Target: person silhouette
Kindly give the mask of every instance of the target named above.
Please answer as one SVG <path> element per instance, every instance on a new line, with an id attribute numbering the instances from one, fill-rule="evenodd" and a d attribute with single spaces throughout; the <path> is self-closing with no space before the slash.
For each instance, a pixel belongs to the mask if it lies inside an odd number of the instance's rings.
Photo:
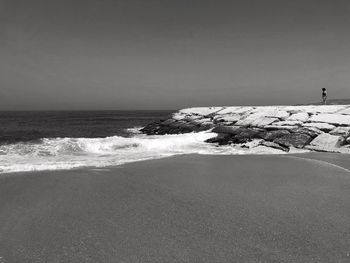
<path id="1" fill-rule="evenodd" d="M 327 103 L 327 93 L 326 88 L 322 88 L 322 96 L 323 104 L 326 105 Z"/>

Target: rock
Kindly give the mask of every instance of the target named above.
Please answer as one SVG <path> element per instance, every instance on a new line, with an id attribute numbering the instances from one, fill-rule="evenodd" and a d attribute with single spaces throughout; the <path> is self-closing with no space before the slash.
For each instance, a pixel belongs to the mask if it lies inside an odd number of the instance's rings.
<path id="1" fill-rule="evenodd" d="M 350 115 L 350 107 L 349 106 L 347 107 L 346 108 L 336 112 L 339 114 L 341 114 Z"/>
<path id="2" fill-rule="evenodd" d="M 253 115 L 263 117 L 276 118 L 285 120 L 290 114 L 281 107 L 279 106 L 265 106 L 261 107 L 257 107 L 251 112 L 252 114 L 250 115 Z"/>
<path id="3" fill-rule="evenodd" d="M 297 121 L 304 122 L 308 120 L 309 118 L 309 117 L 308 113 L 304 112 L 299 112 L 301 113 L 296 113 L 291 115 L 291 116 L 287 118 L 287 121 Z"/>
<path id="4" fill-rule="evenodd" d="M 272 148 L 281 150 L 287 152 L 289 151 L 289 148 L 288 147 L 284 147 L 276 143 L 268 141 L 263 141 L 259 144 L 261 145 Z"/>
<path id="5" fill-rule="evenodd" d="M 278 144 L 284 147 L 288 147 L 288 148 L 292 146 L 296 148 L 302 148 L 306 146 L 312 139 L 313 138 L 309 135 L 304 133 L 291 133 L 291 134 L 280 137 L 274 140 L 273 142 Z"/>
<path id="6" fill-rule="evenodd" d="M 277 118 L 263 117 L 252 114 L 245 118 L 236 122 L 235 125 L 240 126 L 249 127 L 247 126 L 258 127 L 263 127 L 268 125 L 274 122 L 280 120 Z"/>
<path id="7" fill-rule="evenodd" d="M 237 114 L 242 116 L 243 115 L 248 113 L 254 109 L 253 107 L 225 107 L 225 108 L 217 112 L 218 115 L 229 114 Z"/>
<path id="8" fill-rule="evenodd" d="M 140 132 L 144 133 L 148 135 L 151 135 L 156 134 L 160 127 L 160 122 L 155 122 L 151 123 L 147 125 L 139 131 L 142 131 Z"/>
<path id="9" fill-rule="evenodd" d="M 198 120 L 203 118 L 203 116 L 199 115 L 187 115 L 181 120 L 189 122 L 194 122 L 192 121 Z"/>
<path id="10" fill-rule="evenodd" d="M 346 144 L 350 144 L 350 136 L 346 138 L 345 141 Z"/>
<path id="11" fill-rule="evenodd" d="M 197 119 L 190 122 L 196 124 L 202 125 L 201 124 L 209 122 L 212 123 L 212 120 L 209 118 L 203 118 L 201 119 Z"/>
<path id="12" fill-rule="evenodd" d="M 172 119 L 179 121 L 182 120 L 187 117 L 186 115 L 179 113 L 175 113 L 174 115 L 173 113 Z"/>
<path id="13" fill-rule="evenodd" d="M 217 134 L 222 133 L 234 135 L 238 134 L 239 132 L 240 127 L 236 126 L 223 126 L 219 125 L 221 126 L 217 126 L 211 131 L 217 133 L 219 133 Z"/>
<path id="14" fill-rule="evenodd" d="M 307 105 L 303 106 L 288 106 L 284 107 L 284 110 L 289 111 L 295 113 L 302 112 L 311 113 L 309 114 L 326 113 L 334 113 L 346 107 L 347 106 L 341 105 Z"/>
<path id="15" fill-rule="evenodd" d="M 216 121 L 221 122 L 225 122 L 234 123 L 241 119 L 241 116 L 239 115 L 224 115 L 221 117 L 220 115 L 220 117 L 215 119 Z"/>
<path id="16" fill-rule="evenodd" d="M 173 119 L 168 119 L 166 120 L 162 122 L 161 121 L 161 125 L 169 125 L 177 121 Z"/>
<path id="17" fill-rule="evenodd" d="M 197 107 L 193 108 L 189 108 L 180 110 L 179 112 L 184 114 L 188 114 L 193 115 L 191 114 L 196 114 L 204 116 L 214 113 L 215 113 L 223 109 L 223 107 Z"/>
<path id="18" fill-rule="evenodd" d="M 336 148 L 340 146 L 342 141 L 342 137 L 340 136 L 332 135 L 325 133 L 318 135 L 314 140 L 311 141 L 310 145 L 312 149 L 322 151 L 333 151 L 335 147 Z"/>
<path id="19" fill-rule="evenodd" d="M 334 114 L 319 114 L 311 117 L 310 117 L 309 121 L 314 122 L 320 122 L 332 124 L 337 125 L 345 125 L 350 126 L 350 115 Z"/>
<path id="20" fill-rule="evenodd" d="M 303 127 L 309 127 L 316 128 L 322 131 L 328 132 L 334 129 L 335 127 L 336 126 L 326 123 L 318 123 L 314 122 L 312 123 L 305 123 L 304 122 Z"/>
<path id="21" fill-rule="evenodd" d="M 312 137 L 312 139 L 316 137 L 320 134 L 322 133 L 324 133 L 316 128 L 312 127 L 301 127 L 292 131 L 294 133 L 301 134 L 305 134 L 311 137 Z"/>
<path id="22" fill-rule="evenodd" d="M 201 123 L 203 124 L 199 125 L 198 131 L 202 131 L 211 129 L 215 127 L 215 125 L 213 123 L 209 122 L 204 122 L 206 123 Z"/>
<path id="23" fill-rule="evenodd" d="M 216 137 L 212 138 L 206 140 L 207 143 L 218 143 L 220 145 L 227 145 L 231 143 L 231 138 L 230 134 L 224 133 L 219 133 Z"/>
<path id="24" fill-rule="evenodd" d="M 324 132 L 315 127 L 303 127 L 304 132 L 308 133 L 309 134 L 314 137 L 315 137 L 320 134 Z M 296 131 L 298 131 L 297 129 Z"/>
<path id="25" fill-rule="evenodd" d="M 260 145 L 263 140 L 261 139 L 255 139 L 253 140 L 248 142 L 240 145 L 241 148 L 247 148 L 249 149 L 254 148 Z"/>
<path id="26" fill-rule="evenodd" d="M 260 133 L 260 137 L 267 141 L 272 141 L 276 139 L 290 134 L 290 132 L 286 130 L 276 130 L 272 131 L 267 131 Z"/>
<path id="27" fill-rule="evenodd" d="M 350 127 L 337 127 L 335 128 L 331 131 L 330 132 L 331 135 L 340 135 L 344 137 L 346 137 L 350 135 Z"/>
<path id="28" fill-rule="evenodd" d="M 299 126 L 282 126 L 272 125 L 268 125 L 263 128 L 266 130 L 286 130 L 291 131 L 295 130 L 299 128 Z"/>
<path id="29" fill-rule="evenodd" d="M 274 122 L 274 123 L 270 125 L 275 126 L 300 126 L 304 123 L 300 121 L 276 121 L 278 122 Z"/>
<path id="30" fill-rule="evenodd" d="M 252 128 L 240 128 L 237 134 L 233 136 L 232 141 L 235 143 L 244 143 L 252 141 L 254 139 L 262 138 L 260 136 L 261 130 L 256 129 Z"/>

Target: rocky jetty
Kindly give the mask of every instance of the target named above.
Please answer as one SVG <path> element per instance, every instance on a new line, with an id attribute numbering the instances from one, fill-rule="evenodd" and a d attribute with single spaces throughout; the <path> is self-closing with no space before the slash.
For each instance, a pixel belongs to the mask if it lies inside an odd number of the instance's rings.
<path id="1" fill-rule="evenodd" d="M 208 143 L 215 143 L 219 145 L 237 144 L 243 147 L 254 147 L 261 145 L 278 149 L 285 151 L 295 148 L 329 152 L 350 153 L 350 105 L 314 105 L 312 106 L 261 106 L 251 107 L 247 106 L 243 107 L 203 107 L 183 109 L 171 115 L 168 119 L 155 122 L 148 125 L 141 130 L 144 134 L 155 135 L 174 134 L 196 132 L 207 130 L 217 133 L 216 137 L 207 140 Z"/>

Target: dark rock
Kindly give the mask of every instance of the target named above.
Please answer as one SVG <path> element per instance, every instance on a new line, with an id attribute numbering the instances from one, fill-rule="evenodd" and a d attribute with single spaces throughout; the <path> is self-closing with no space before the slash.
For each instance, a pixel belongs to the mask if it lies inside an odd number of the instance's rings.
<path id="1" fill-rule="evenodd" d="M 235 135 L 234 135 L 232 139 L 234 143 L 244 143 L 254 140 L 252 139 L 256 139 L 260 138 L 260 133 L 262 132 L 258 129 L 250 128 L 240 128 L 239 130 L 238 128 L 238 133 Z"/>
<path id="2" fill-rule="evenodd" d="M 166 120 L 162 122 L 161 121 L 161 125 L 169 125 L 175 122 L 177 122 L 173 119 L 168 119 Z"/>
<path id="3" fill-rule="evenodd" d="M 345 144 L 350 144 L 350 136 L 345 139 Z"/>
<path id="4" fill-rule="evenodd" d="M 309 136 L 313 138 L 312 139 L 318 136 L 319 134 L 319 133 L 315 131 L 317 130 L 306 128 L 302 127 L 304 128 L 300 128 L 293 130 L 293 133 L 298 134 L 304 134 Z"/>
<path id="5" fill-rule="evenodd" d="M 290 134 L 290 132 L 286 130 L 275 130 L 271 131 L 265 131 L 261 133 L 260 134 L 261 138 L 265 140 L 266 141 L 272 141 L 276 139 Z"/>
<path id="6" fill-rule="evenodd" d="M 145 126 L 145 127 L 140 130 L 141 132 L 146 134 L 148 135 L 152 135 L 157 134 L 158 129 L 159 131 L 160 125 L 159 127 L 159 122 L 154 122 L 152 123 L 151 123 Z"/>
<path id="7" fill-rule="evenodd" d="M 191 123 L 186 123 L 180 126 L 180 133 L 186 133 L 195 132 L 199 130 L 199 127 L 197 125 L 189 124 Z"/>
<path id="8" fill-rule="evenodd" d="M 284 147 L 290 147 L 292 146 L 298 148 L 302 148 L 304 147 L 312 141 L 313 137 L 310 136 L 310 135 L 303 133 L 291 133 L 291 134 L 280 137 L 274 140 L 273 142 L 278 144 Z"/>
<path id="9" fill-rule="evenodd" d="M 238 134 L 241 128 L 237 126 L 230 126 L 218 125 L 220 126 L 216 126 L 212 131 L 212 132 L 219 133 L 224 133 L 234 135 Z"/>
<path id="10" fill-rule="evenodd" d="M 208 140 L 205 141 L 208 143 L 218 143 L 220 145 L 227 145 L 231 143 L 232 143 L 231 138 L 232 137 L 228 134 L 226 133 L 219 133 L 216 137 L 208 139 Z"/>
<path id="11" fill-rule="evenodd" d="M 289 148 L 287 147 L 282 146 L 276 143 L 268 141 L 263 141 L 259 144 L 261 145 L 272 148 L 281 150 L 287 152 L 289 151 Z"/>
<path id="12" fill-rule="evenodd" d="M 198 126 L 198 131 L 203 131 L 211 129 L 214 127 L 215 127 L 215 125 L 211 123 L 204 123 Z"/>

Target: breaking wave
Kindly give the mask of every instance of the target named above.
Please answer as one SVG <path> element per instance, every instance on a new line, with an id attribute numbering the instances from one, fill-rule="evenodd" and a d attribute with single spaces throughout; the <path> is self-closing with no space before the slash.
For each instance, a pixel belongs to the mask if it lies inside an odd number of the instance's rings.
<path id="1" fill-rule="evenodd" d="M 130 129 L 129 132 L 132 132 L 132 137 L 126 137 L 116 136 L 101 138 L 45 138 L 38 142 L 26 142 L 4 145 L 0 145 L 0 173 L 47 170 L 69 169 L 81 167 L 101 167 L 118 165 L 130 162 L 167 157 L 175 155 L 196 153 L 197 154 L 265 154 L 282 153 L 281 151 L 268 148 L 261 146 L 250 149 L 244 149 L 240 147 L 226 146 L 217 146 L 204 141 L 217 135 L 208 131 L 193 133 L 170 135 L 157 135 L 149 136 L 138 133 L 137 129 Z"/>

